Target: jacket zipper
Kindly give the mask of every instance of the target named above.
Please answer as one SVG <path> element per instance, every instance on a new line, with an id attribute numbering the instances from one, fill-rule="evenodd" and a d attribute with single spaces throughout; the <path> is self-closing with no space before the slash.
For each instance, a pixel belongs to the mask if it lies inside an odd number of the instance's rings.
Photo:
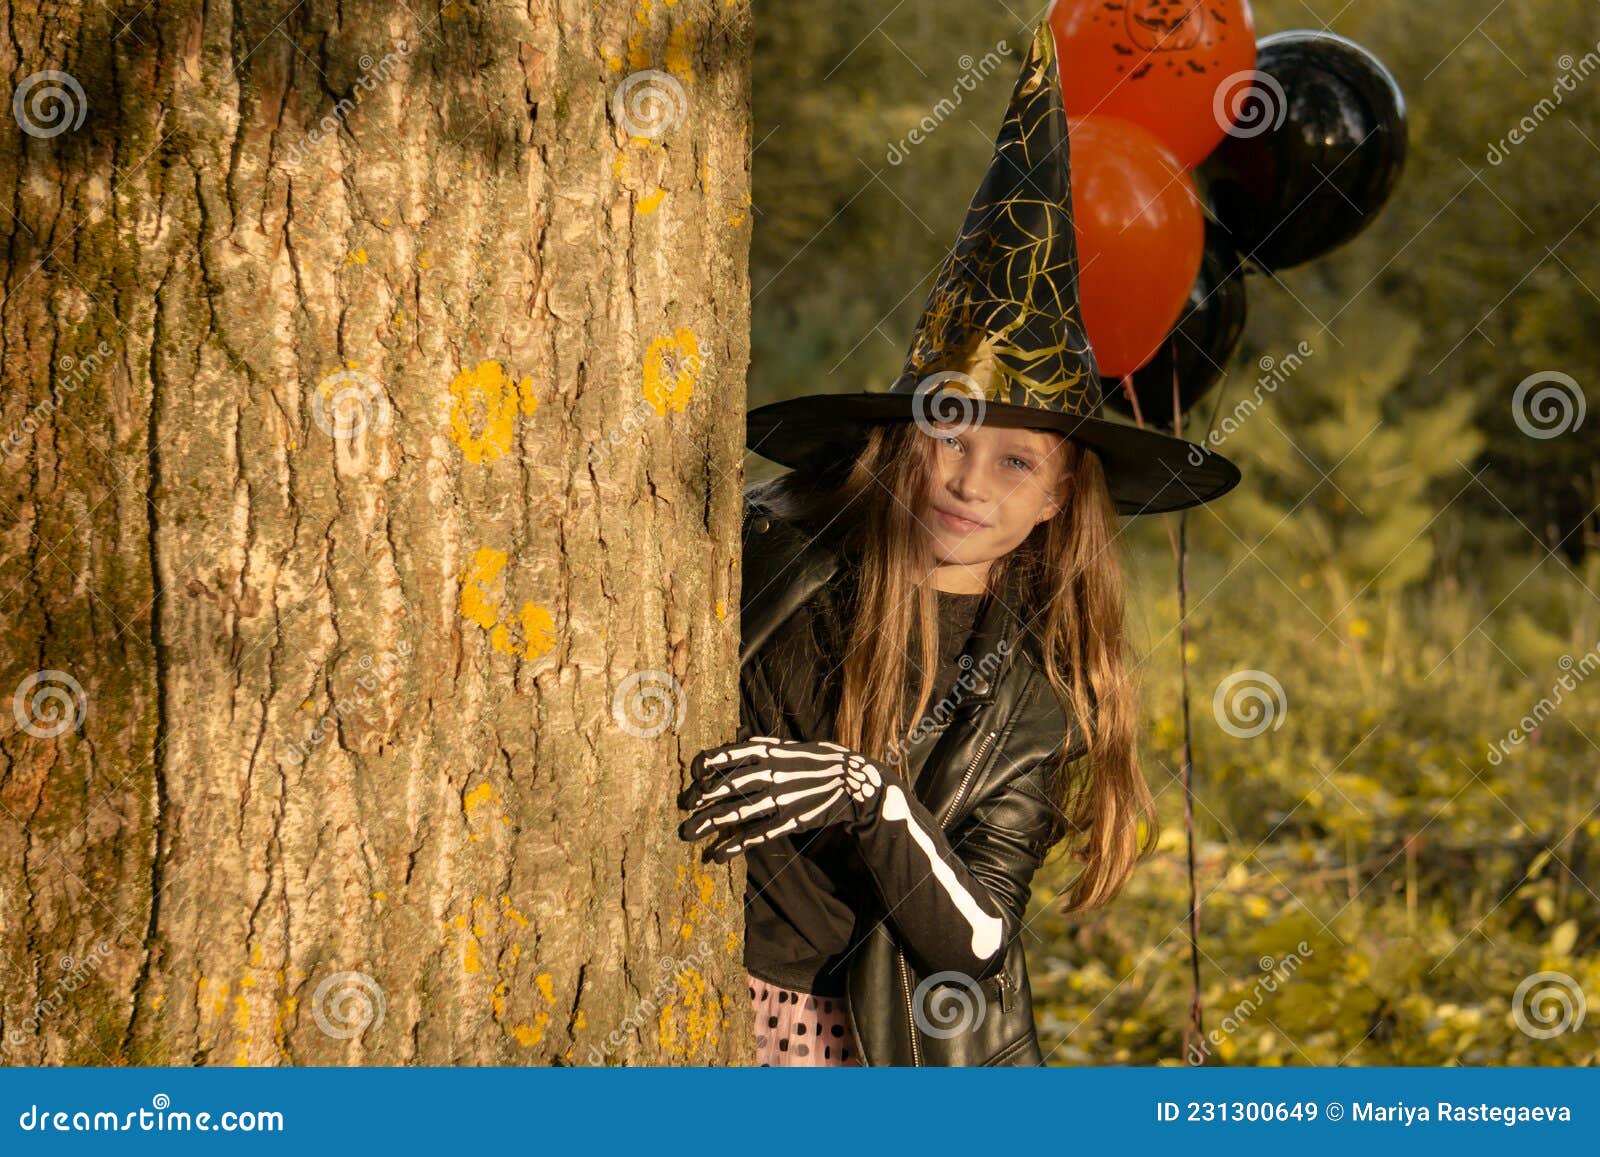
<path id="1" fill-rule="evenodd" d="M 1003 963 L 1002 968 L 996 975 L 1001 1011 L 1006 1013 L 1012 1006 L 1012 993 L 1010 977 Z M 966 787 L 967 780 L 976 769 L 976 762 L 968 770 L 946 814 L 946 821 L 953 812 Z M 1025 689 L 1018 710 L 1027 703 L 1031 696 L 1031 679 L 1029 686 Z M 991 731 L 984 742 L 995 736 L 997 732 Z M 943 820 L 940 827 L 944 826 Z"/>
<path id="2" fill-rule="evenodd" d="M 998 734 L 998 730 L 990 730 L 985 735 L 958 785 L 957 789 L 939 821 L 941 829 L 945 827 L 970 784 L 990 744 Z"/>
<path id="3" fill-rule="evenodd" d="M 897 947 L 897 960 L 903 986 L 908 1016 L 908 1028 L 910 1037 L 913 1067 L 922 1065 L 920 1046 L 918 1039 L 908 969 L 903 948 Z"/>
<path id="4" fill-rule="evenodd" d="M 990 745 L 999 733 L 991 728 L 985 735 L 963 775 L 957 789 L 939 821 L 940 830 L 945 828 L 956 807 L 964 796 Z M 897 946 L 897 960 L 905 995 L 913 1066 L 922 1065 L 920 1045 L 918 1039 L 908 967 L 903 948 Z M 1002 999 L 1002 1010 L 1009 1006 L 1005 994 L 1006 977 L 1003 970 L 1000 976 Z"/>

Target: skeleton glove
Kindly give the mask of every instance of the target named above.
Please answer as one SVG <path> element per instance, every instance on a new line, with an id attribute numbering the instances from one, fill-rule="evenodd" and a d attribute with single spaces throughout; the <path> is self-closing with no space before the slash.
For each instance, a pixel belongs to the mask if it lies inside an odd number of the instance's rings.
<path id="1" fill-rule="evenodd" d="M 679 826 L 680 837 L 692 841 L 714 834 L 704 858 L 721 862 L 775 838 L 841 823 L 852 833 L 903 935 L 926 950 L 924 959 L 954 959 L 958 968 L 973 974 L 994 959 L 1003 946 L 1005 926 L 996 903 L 974 876 L 897 773 L 860 753 L 829 741 L 804 742 L 761 736 L 700 752 L 692 763 L 694 783 L 679 796 L 679 805 L 694 813 Z M 965 927 L 967 937 L 951 937 L 951 929 Z"/>
<path id="2" fill-rule="evenodd" d="M 840 744 L 826 741 L 804 742 L 759 736 L 699 752 L 692 764 L 693 784 L 679 796 L 679 806 L 693 812 L 679 827 L 680 838 L 693 841 L 712 834 L 716 837 L 704 856 L 723 863 L 748 848 L 777 838 L 840 823 L 856 828 L 874 819 L 883 803 L 886 786 L 902 787 L 899 777 L 879 763 Z"/>

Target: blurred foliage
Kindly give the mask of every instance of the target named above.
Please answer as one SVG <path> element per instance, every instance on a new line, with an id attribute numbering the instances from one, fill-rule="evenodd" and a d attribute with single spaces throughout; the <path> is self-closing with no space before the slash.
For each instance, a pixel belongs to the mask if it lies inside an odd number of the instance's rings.
<path id="1" fill-rule="evenodd" d="M 1247 542 L 1279 572 L 1324 583 L 1337 603 L 1321 612 L 1336 617 L 1368 595 L 1400 590 L 1428 573 L 1435 559 L 1428 531 L 1440 514 L 1435 494 L 1461 494 L 1485 439 L 1472 424 L 1472 399 L 1459 393 L 1429 404 L 1396 405 L 1399 388 L 1415 370 L 1423 335 L 1416 321 L 1357 302 L 1352 311 L 1363 325 L 1363 343 L 1318 349 L 1312 334 L 1295 346 L 1299 362 L 1279 362 L 1261 380 L 1277 386 L 1270 394 L 1260 390 L 1261 405 L 1237 416 L 1237 429 L 1220 447 L 1237 460 L 1249 480 L 1206 522 L 1226 528 L 1220 546 Z"/>
<path id="2" fill-rule="evenodd" d="M 1561 695 L 1561 653 L 1577 661 L 1600 646 L 1595 606 L 1557 560 L 1471 588 L 1420 579 L 1375 601 L 1391 609 L 1376 621 L 1351 613 L 1340 631 L 1325 631 L 1301 601 L 1325 590 L 1292 590 L 1267 565 L 1241 552 L 1234 559 L 1192 558 L 1190 660 L 1202 995 L 1209 1064 L 1600 1064 L 1600 757 L 1600 696 L 1591 688 Z M 1058 853 L 1036 880 L 1028 953 L 1042 1038 L 1051 1063 L 1180 1063 L 1190 989 L 1175 596 L 1157 588 L 1174 570 L 1167 542 L 1153 535 L 1137 549 L 1144 615 L 1145 771 L 1160 808 L 1163 838 L 1115 903 L 1094 912 L 1062 915 L 1053 903 L 1074 867 Z M 1512 1012 L 1519 983 L 1540 970 L 1562 973 L 1587 994 L 1588 1014 L 1578 1028 L 1543 1039 L 1520 1029 Z M 1218 725 L 1212 692 L 1232 673 L 1246 668 L 1271 673 L 1284 689 L 1273 727 L 1239 738 Z M 1559 635 L 1519 642 L 1522 616 L 1504 598 L 1516 586 L 1527 602 L 1548 608 Z M 1563 700 L 1529 738 L 1492 763 L 1489 753 L 1539 702 Z M 1265 996 L 1258 984 L 1305 940 L 1304 964 Z M 1524 996 L 1525 1023 L 1555 1010 Z M 1600 586 L 1600 567 L 1590 565 L 1580 580 Z"/>

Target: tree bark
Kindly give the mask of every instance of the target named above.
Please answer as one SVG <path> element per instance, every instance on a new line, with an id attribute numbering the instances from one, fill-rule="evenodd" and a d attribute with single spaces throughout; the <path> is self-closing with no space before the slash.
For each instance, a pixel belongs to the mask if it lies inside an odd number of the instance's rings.
<path id="1" fill-rule="evenodd" d="M 129 3 L 1 6 L 0 63 L 13 91 L 12 118 L 0 124 L 0 363 L 0 663 L 0 1011 L 4 1061 L 15 1064 L 561 1064 L 744 1063 L 752 1056 L 741 946 L 743 870 L 708 869 L 674 834 L 687 761 L 735 732 L 744 383 L 748 350 L 749 10 L 718 0 L 408 4 L 323 0 Z"/>

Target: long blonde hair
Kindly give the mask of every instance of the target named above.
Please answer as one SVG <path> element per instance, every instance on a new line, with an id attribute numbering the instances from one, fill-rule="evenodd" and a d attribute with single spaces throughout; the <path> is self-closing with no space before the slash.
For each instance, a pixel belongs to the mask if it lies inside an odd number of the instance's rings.
<path id="1" fill-rule="evenodd" d="M 1033 622 L 1049 682 L 1070 723 L 1059 763 L 1050 770 L 1051 796 L 1058 810 L 1051 844 L 1070 833 L 1069 849 L 1084 865 L 1063 897 L 1064 908 L 1077 909 L 1103 905 L 1120 893 L 1141 854 L 1153 848 L 1159 829 L 1154 805 L 1137 760 L 1135 691 L 1125 654 L 1123 580 L 1114 542 L 1116 513 L 1098 456 L 1069 441 L 1062 447 L 1067 498 L 1060 512 L 1037 525 L 1025 541 L 990 567 L 988 588 L 1015 594 L 1014 613 Z M 933 694 L 937 657 L 937 598 L 928 576 L 933 556 L 915 515 L 934 470 L 935 441 L 910 421 L 873 425 L 860 454 L 842 470 L 785 475 L 768 491 L 773 500 L 829 525 L 842 547 L 860 558 L 850 589 L 849 624 L 834 728 L 836 741 L 880 760 L 902 750 Z M 905 712 L 910 639 L 919 639 L 921 678 L 914 709 Z"/>

